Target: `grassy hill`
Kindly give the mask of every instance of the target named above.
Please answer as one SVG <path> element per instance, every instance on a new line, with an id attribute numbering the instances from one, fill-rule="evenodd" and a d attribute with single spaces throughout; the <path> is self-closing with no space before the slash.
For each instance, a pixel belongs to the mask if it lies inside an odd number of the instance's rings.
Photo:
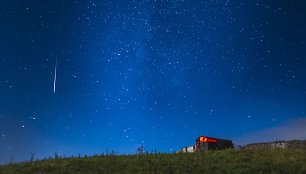
<path id="1" fill-rule="evenodd" d="M 180 154 L 158 154 L 119 156 L 112 155 L 81 158 L 76 158 L 54 159 L 32 162 L 28 162 L 2 166 L 0 166 L 0 173 L 3 174 L 80 174 L 86 173 L 90 174 L 111 173 L 132 173 L 130 174 L 139 173 L 196 173 L 254 173 L 258 174 L 263 173 L 273 173 L 277 174 L 288 173 L 306 173 L 306 149 L 276 149 L 236 150 L 232 149 L 230 150 L 214 151 L 202 153 Z"/>

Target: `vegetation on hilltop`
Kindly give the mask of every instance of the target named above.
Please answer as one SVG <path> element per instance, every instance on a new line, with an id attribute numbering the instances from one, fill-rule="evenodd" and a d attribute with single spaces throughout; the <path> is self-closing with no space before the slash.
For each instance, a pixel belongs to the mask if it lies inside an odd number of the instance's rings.
<path id="1" fill-rule="evenodd" d="M 192 173 L 192 174 L 197 173 L 254 173 L 258 174 L 263 173 L 273 173 L 277 174 L 284 173 L 306 173 L 306 149 L 259 149 L 247 150 L 249 149 L 237 150 L 231 149 L 229 150 L 213 151 L 202 153 L 197 153 L 161 154 L 118 155 L 107 155 L 91 157 L 77 158 L 68 158 L 43 160 L 39 161 L 5 165 L 0 167 L 0 173 L 3 174 L 86 174 L 115 173 L 129 173 L 133 174 L 138 173 Z"/>

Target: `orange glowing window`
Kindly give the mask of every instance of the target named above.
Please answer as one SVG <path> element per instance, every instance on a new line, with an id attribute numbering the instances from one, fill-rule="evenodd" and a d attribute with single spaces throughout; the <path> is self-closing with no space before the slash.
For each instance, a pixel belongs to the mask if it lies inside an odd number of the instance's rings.
<path id="1" fill-rule="evenodd" d="M 202 137 L 200 137 L 199 141 L 203 143 L 207 142 L 210 143 L 215 143 L 218 141 L 216 139 L 208 138 L 204 136 Z"/>

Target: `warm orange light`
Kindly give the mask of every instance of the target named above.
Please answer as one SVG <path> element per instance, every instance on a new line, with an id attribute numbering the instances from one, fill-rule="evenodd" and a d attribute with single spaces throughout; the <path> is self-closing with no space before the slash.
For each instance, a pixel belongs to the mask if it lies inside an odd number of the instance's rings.
<path id="1" fill-rule="evenodd" d="M 205 137 L 200 137 L 199 141 L 202 143 L 207 143 L 205 142 L 211 143 L 215 143 L 218 141 L 216 139 L 208 138 L 204 136 Z"/>

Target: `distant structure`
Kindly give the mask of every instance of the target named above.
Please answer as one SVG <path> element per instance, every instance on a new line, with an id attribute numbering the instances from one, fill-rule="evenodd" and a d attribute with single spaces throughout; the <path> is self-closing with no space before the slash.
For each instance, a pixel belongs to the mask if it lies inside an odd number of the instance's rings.
<path id="1" fill-rule="evenodd" d="M 250 149 L 267 148 L 272 148 L 270 149 L 281 148 L 283 149 L 288 148 L 306 148 L 306 140 L 292 140 L 290 141 L 278 141 L 262 143 L 254 143 L 243 146 L 242 149 Z"/>
<path id="2" fill-rule="evenodd" d="M 234 147 L 232 141 L 218 138 L 213 138 L 205 136 L 201 136 L 196 139 L 196 144 L 193 145 L 188 147 L 183 148 L 175 152 L 176 153 L 185 153 L 200 152 L 212 150 L 217 150 L 229 148 L 233 148 Z"/>

